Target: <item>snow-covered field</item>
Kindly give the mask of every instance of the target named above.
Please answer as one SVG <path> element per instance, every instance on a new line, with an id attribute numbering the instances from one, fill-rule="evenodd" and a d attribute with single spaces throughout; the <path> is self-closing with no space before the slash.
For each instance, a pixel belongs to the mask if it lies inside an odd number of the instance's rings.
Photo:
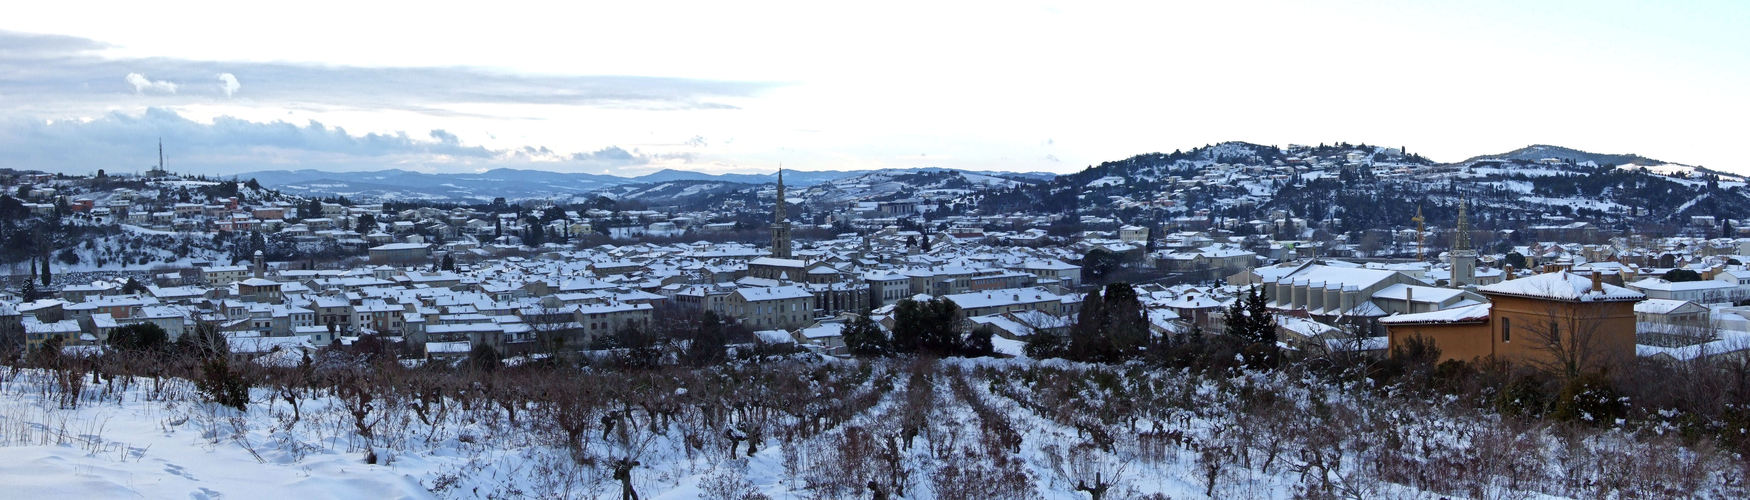
<path id="1" fill-rule="evenodd" d="M 167 380 L 164 390 L 154 395 L 150 380 L 139 380 L 133 388 L 108 392 L 93 387 L 77 408 L 65 408 L 42 388 L 55 384 L 50 373 L 41 371 L 9 372 L 5 400 L 0 406 L 0 484 L 6 484 L 4 497 L 15 498 L 418 498 L 432 495 L 418 482 L 418 470 L 362 464 L 357 453 L 346 453 L 356 438 L 292 434 L 313 429 L 308 425 L 289 433 L 277 427 L 265 402 L 247 414 L 198 400 L 187 380 Z M 265 400 L 268 395 L 258 390 L 255 398 Z"/>
<path id="2" fill-rule="evenodd" d="M 1387 397 L 1370 390 L 1277 372 L 1208 377 L 1179 371 L 1022 360 L 951 360 L 938 363 L 901 360 L 871 362 L 783 360 L 704 369 L 667 369 L 634 373 L 507 371 L 467 376 L 392 369 L 361 377 L 317 371 L 321 389 L 263 384 L 253 389 L 247 413 L 204 402 L 190 381 L 80 375 L 67 379 L 45 370 L 0 367 L 0 482 L 10 498 L 617 498 L 622 492 L 614 465 L 635 462 L 628 475 L 640 498 L 868 498 L 873 487 L 898 498 L 1088 498 L 1080 489 L 1100 489 L 1110 498 L 1447 498 L 1576 498 L 1743 497 L 1741 461 L 1713 447 L 1685 447 L 1666 437 L 1510 422 L 1441 397 Z M 82 382 L 77 397 L 64 390 L 72 379 Z"/>

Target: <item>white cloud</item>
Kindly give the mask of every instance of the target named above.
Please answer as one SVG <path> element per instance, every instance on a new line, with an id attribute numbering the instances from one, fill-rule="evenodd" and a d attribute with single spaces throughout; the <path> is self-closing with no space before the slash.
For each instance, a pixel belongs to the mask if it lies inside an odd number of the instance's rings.
<path id="1" fill-rule="evenodd" d="M 143 94 L 149 92 L 156 93 L 175 94 L 179 85 L 169 81 L 154 81 L 139 73 L 129 73 L 124 79 L 133 87 L 136 94 Z"/>
<path id="2" fill-rule="evenodd" d="M 239 90 L 241 86 L 237 78 L 232 73 L 221 73 L 216 76 L 220 81 L 220 87 L 226 97 L 231 97 Z"/>

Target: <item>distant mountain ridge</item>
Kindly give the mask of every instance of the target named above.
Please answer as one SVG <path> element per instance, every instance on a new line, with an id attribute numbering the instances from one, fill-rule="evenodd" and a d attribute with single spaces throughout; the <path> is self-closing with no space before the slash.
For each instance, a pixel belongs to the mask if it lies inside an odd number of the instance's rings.
<path id="1" fill-rule="evenodd" d="M 489 201 L 494 198 L 521 199 L 580 196 L 621 187 L 673 183 L 709 182 L 744 186 L 774 183 L 778 174 L 715 174 L 675 169 L 666 169 L 635 177 L 626 177 L 604 174 L 555 172 L 543 170 L 500 168 L 477 173 L 428 173 L 397 169 L 339 172 L 306 169 L 261 171 L 239 174 L 238 179 L 250 178 L 288 193 L 310 196 L 345 196 L 353 198 L 448 201 Z M 916 173 L 957 171 L 933 167 L 902 169 L 860 170 L 785 170 L 784 178 L 786 185 L 803 188 L 874 173 Z M 973 175 L 1039 180 L 1055 177 L 1055 173 L 968 172 Z"/>
<path id="2" fill-rule="evenodd" d="M 1282 147 L 1234 141 L 1163 153 L 1149 153 L 1101 163 L 1067 174 L 980 172 L 930 167 L 874 170 L 784 171 L 791 199 L 833 205 L 857 201 L 879 201 L 924 196 L 992 212 L 1111 214 L 1120 218 L 1167 217 L 1206 212 L 1217 217 L 1256 218 L 1256 209 L 1277 209 L 1309 219 L 1337 218 L 1347 227 L 1382 227 L 1396 224 L 1426 204 L 1431 218 L 1441 217 L 1463 197 L 1474 201 L 1477 215 L 1513 219 L 1529 214 L 1619 224 L 1650 218 L 1676 221 L 1692 215 L 1730 216 L 1750 211 L 1750 192 L 1741 176 L 1629 154 L 1603 154 L 1550 145 L 1537 145 L 1452 163 L 1440 163 L 1395 147 L 1342 143 Z M 364 172 L 268 171 L 241 175 L 292 195 L 343 196 L 359 200 L 413 200 L 478 203 L 501 197 L 510 200 L 543 199 L 576 201 L 600 197 L 695 210 L 762 202 L 777 174 L 719 174 L 667 169 L 635 177 L 504 168 L 475 173 L 422 173 L 396 169 Z"/>
<path id="3" fill-rule="evenodd" d="M 1487 160 L 1510 160 L 1537 161 L 1552 158 L 1572 161 L 1576 163 L 1592 162 L 1598 165 L 1614 165 L 1621 166 L 1630 165 L 1653 166 L 1671 163 L 1643 157 L 1637 154 L 1607 154 L 1593 153 L 1565 147 L 1537 144 L 1504 153 L 1478 156 L 1467 159 L 1458 163 L 1471 163 Z"/>
<path id="4" fill-rule="evenodd" d="M 1691 217 L 1739 218 L 1750 211 L 1750 191 L 1743 176 L 1628 154 L 1601 154 L 1543 144 L 1451 163 L 1436 162 L 1396 147 L 1343 143 L 1281 147 L 1241 142 L 1226 142 L 1167 153 L 1148 153 L 1102 163 L 1043 183 L 982 191 L 972 202 L 982 213 L 1035 212 L 1146 222 L 1186 218 L 1249 221 L 1275 217 L 1336 221 L 1334 229 L 1344 231 L 1404 227 L 1420 208 L 1432 223 L 1450 223 L 1459 203 L 1469 203 L 1472 219 L 1510 227 L 1587 222 L 1603 227 L 1623 228 L 1642 223 L 1691 223 Z"/>

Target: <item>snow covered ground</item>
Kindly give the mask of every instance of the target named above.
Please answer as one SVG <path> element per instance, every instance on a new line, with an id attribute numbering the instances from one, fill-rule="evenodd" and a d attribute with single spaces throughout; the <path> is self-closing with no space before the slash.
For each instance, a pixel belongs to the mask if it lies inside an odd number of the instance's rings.
<path id="1" fill-rule="evenodd" d="M 209 403 L 185 400 L 193 392 L 188 381 L 169 381 L 163 398 L 151 398 L 148 380 L 131 390 L 98 397 L 67 410 L 35 388 L 52 383 L 45 372 L 8 373 L 5 402 L 0 403 L 0 465 L 0 484 L 6 484 L 4 497 L 17 498 L 422 498 L 432 496 L 419 482 L 420 470 L 362 464 L 359 453 L 345 453 L 349 439 L 297 440 L 275 426 L 264 408 L 247 415 Z"/>
<path id="2" fill-rule="evenodd" d="M 1731 497 L 1743 491 L 1725 483 L 1731 464 L 1716 450 L 1695 450 L 1618 431 L 1559 432 L 1548 426 L 1507 424 L 1487 413 L 1456 409 L 1450 400 L 1382 397 L 1278 372 L 1213 377 L 1133 366 L 1099 367 L 1066 362 L 985 359 L 921 362 L 788 361 L 701 370 L 668 370 L 636 374 L 577 372 L 556 383 L 500 374 L 450 386 L 405 370 L 379 376 L 381 393 L 359 405 L 356 393 L 333 389 L 298 390 L 296 412 L 275 386 L 255 387 L 246 413 L 202 401 L 191 381 L 78 377 L 84 390 L 72 398 L 52 371 L 0 367 L 0 482 L 10 498 L 618 498 L 622 488 L 613 471 L 616 460 L 638 460 L 629 475 L 641 498 L 868 498 L 869 484 L 902 498 L 1087 498 L 1077 487 L 1105 487 L 1109 498 L 1278 498 L 1304 495 L 1391 498 Z M 362 437 L 358 422 L 368 424 L 372 438 Z"/>

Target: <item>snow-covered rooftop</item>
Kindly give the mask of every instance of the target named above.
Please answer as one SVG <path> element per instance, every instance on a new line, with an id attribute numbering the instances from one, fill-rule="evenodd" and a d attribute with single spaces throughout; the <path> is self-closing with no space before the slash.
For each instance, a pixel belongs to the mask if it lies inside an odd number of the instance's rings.
<path id="1" fill-rule="evenodd" d="M 1623 287 L 1607 284 L 1601 284 L 1602 291 L 1594 291 L 1590 277 L 1561 271 L 1516 279 L 1479 287 L 1478 291 L 1487 294 L 1493 294 L 1583 302 L 1618 301 L 1638 301 L 1647 298 L 1644 294 Z"/>
<path id="2" fill-rule="evenodd" d="M 1427 312 L 1408 314 L 1399 314 L 1379 319 L 1381 324 L 1433 324 L 1477 322 L 1487 320 L 1491 310 L 1492 304 L 1486 303 L 1472 305 Z"/>

